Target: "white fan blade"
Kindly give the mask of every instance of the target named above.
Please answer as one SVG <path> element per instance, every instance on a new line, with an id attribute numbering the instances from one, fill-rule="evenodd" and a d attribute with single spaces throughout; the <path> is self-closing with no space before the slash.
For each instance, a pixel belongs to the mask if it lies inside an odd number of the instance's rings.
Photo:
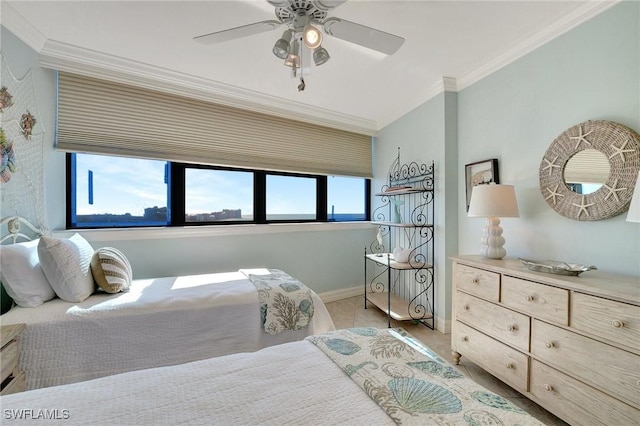
<path id="1" fill-rule="evenodd" d="M 285 8 L 289 6 L 290 5 L 290 1 L 288 0 L 267 0 L 268 3 L 275 7 L 283 7 Z"/>
<path id="2" fill-rule="evenodd" d="M 339 6 L 347 1 L 348 0 L 312 0 L 312 3 L 316 8 L 317 9 L 325 12 L 333 9 Z"/>
<path id="3" fill-rule="evenodd" d="M 396 52 L 402 45 L 405 39 L 401 37 L 345 20 L 338 18 L 329 18 L 324 21 L 323 26 L 326 33 L 332 36 L 390 55 Z"/>
<path id="4" fill-rule="evenodd" d="M 208 34 L 194 37 L 194 40 L 206 44 L 212 44 L 231 40 L 249 36 L 273 30 L 281 26 L 283 24 L 279 21 L 273 20 L 267 20 L 233 28 Z"/>

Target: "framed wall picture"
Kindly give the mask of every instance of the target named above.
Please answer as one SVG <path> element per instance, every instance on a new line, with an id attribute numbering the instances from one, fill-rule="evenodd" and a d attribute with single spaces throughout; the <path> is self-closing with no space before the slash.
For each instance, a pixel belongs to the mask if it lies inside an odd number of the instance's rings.
<path id="1" fill-rule="evenodd" d="M 489 159 L 469 164 L 465 164 L 466 199 L 466 211 L 468 211 L 473 187 L 479 185 L 493 183 L 499 184 L 498 159 Z"/>

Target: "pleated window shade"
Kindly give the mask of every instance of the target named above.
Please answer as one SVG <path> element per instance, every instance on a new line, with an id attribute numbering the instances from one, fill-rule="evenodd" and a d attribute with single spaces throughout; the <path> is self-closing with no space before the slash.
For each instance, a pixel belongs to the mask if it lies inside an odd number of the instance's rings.
<path id="1" fill-rule="evenodd" d="M 606 156 L 601 152 L 592 148 L 580 151 L 570 158 L 565 167 L 564 174 L 564 181 L 574 183 L 582 183 L 603 184 L 608 181 L 610 173 L 610 165 Z"/>
<path id="2" fill-rule="evenodd" d="M 151 90 L 63 72 L 58 72 L 57 148 L 64 151 L 94 153 L 156 159 L 192 163 L 317 174 L 372 177 L 372 145 L 370 136 L 245 110 Z"/>

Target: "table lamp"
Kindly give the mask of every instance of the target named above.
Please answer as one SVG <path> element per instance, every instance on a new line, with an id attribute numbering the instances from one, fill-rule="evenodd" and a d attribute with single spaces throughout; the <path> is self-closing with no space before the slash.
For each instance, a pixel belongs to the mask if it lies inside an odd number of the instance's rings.
<path id="1" fill-rule="evenodd" d="M 506 251 L 503 247 L 505 240 L 502 236 L 503 230 L 500 224 L 500 217 L 519 217 L 514 187 L 511 185 L 487 184 L 488 185 L 478 185 L 473 187 L 470 202 L 468 217 L 483 217 L 487 218 L 484 234 L 481 240 L 482 244 L 481 251 L 482 256 L 493 259 L 501 259 L 506 256 Z"/>

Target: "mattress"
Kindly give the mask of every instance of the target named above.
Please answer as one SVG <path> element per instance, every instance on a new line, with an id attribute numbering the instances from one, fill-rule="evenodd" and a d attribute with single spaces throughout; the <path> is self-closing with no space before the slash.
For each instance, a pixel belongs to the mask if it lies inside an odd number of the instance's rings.
<path id="1" fill-rule="evenodd" d="M 304 340 L 267 348 L 253 353 L 241 353 L 179 365 L 132 372 L 69 385 L 31 391 L 0 397 L 3 409 L 3 424 L 42 424 L 48 419 L 70 425 L 105 424 L 166 425 L 180 424 L 205 425 L 215 424 L 236 425 L 298 425 L 303 424 L 326 425 L 391 425 L 394 411 L 385 411 L 383 402 L 374 400 L 376 392 L 360 387 L 350 376 L 354 366 L 343 369 L 318 346 L 319 341 L 337 343 L 344 335 L 328 333 L 312 341 L 313 337 Z M 537 420 L 505 401 L 500 407 L 493 407 L 494 412 L 503 413 L 493 417 L 480 404 L 470 407 L 465 404 L 454 415 L 468 419 L 468 424 L 503 424 L 542 425 Z M 406 424 L 461 424 L 453 421 L 449 414 L 440 409 L 427 413 L 419 407 L 421 418 L 409 416 Z M 373 353 L 368 356 L 369 371 L 386 375 L 386 380 L 405 373 L 395 368 L 386 368 L 386 360 Z M 461 395 L 466 389 L 477 390 L 481 387 L 462 375 L 448 389 Z M 413 361 L 428 362 L 432 358 L 415 353 Z M 400 355 L 398 362 L 407 361 Z"/>
<path id="2" fill-rule="evenodd" d="M 295 331 L 287 330 L 274 335 L 265 333 L 261 323 L 257 289 L 244 273 L 234 272 L 134 280 L 129 292 L 117 294 L 95 294 L 80 303 L 69 303 L 56 298 L 36 308 L 15 307 L 1 317 L 2 324 L 25 323 L 26 327 L 20 339 L 20 369 L 26 373 L 28 390 L 76 382 L 136 370 L 178 364 L 240 352 L 252 352 L 269 346 L 303 339 L 309 335 L 335 329 L 322 300 L 312 291 L 315 312 L 311 322 L 307 328 Z"/>

